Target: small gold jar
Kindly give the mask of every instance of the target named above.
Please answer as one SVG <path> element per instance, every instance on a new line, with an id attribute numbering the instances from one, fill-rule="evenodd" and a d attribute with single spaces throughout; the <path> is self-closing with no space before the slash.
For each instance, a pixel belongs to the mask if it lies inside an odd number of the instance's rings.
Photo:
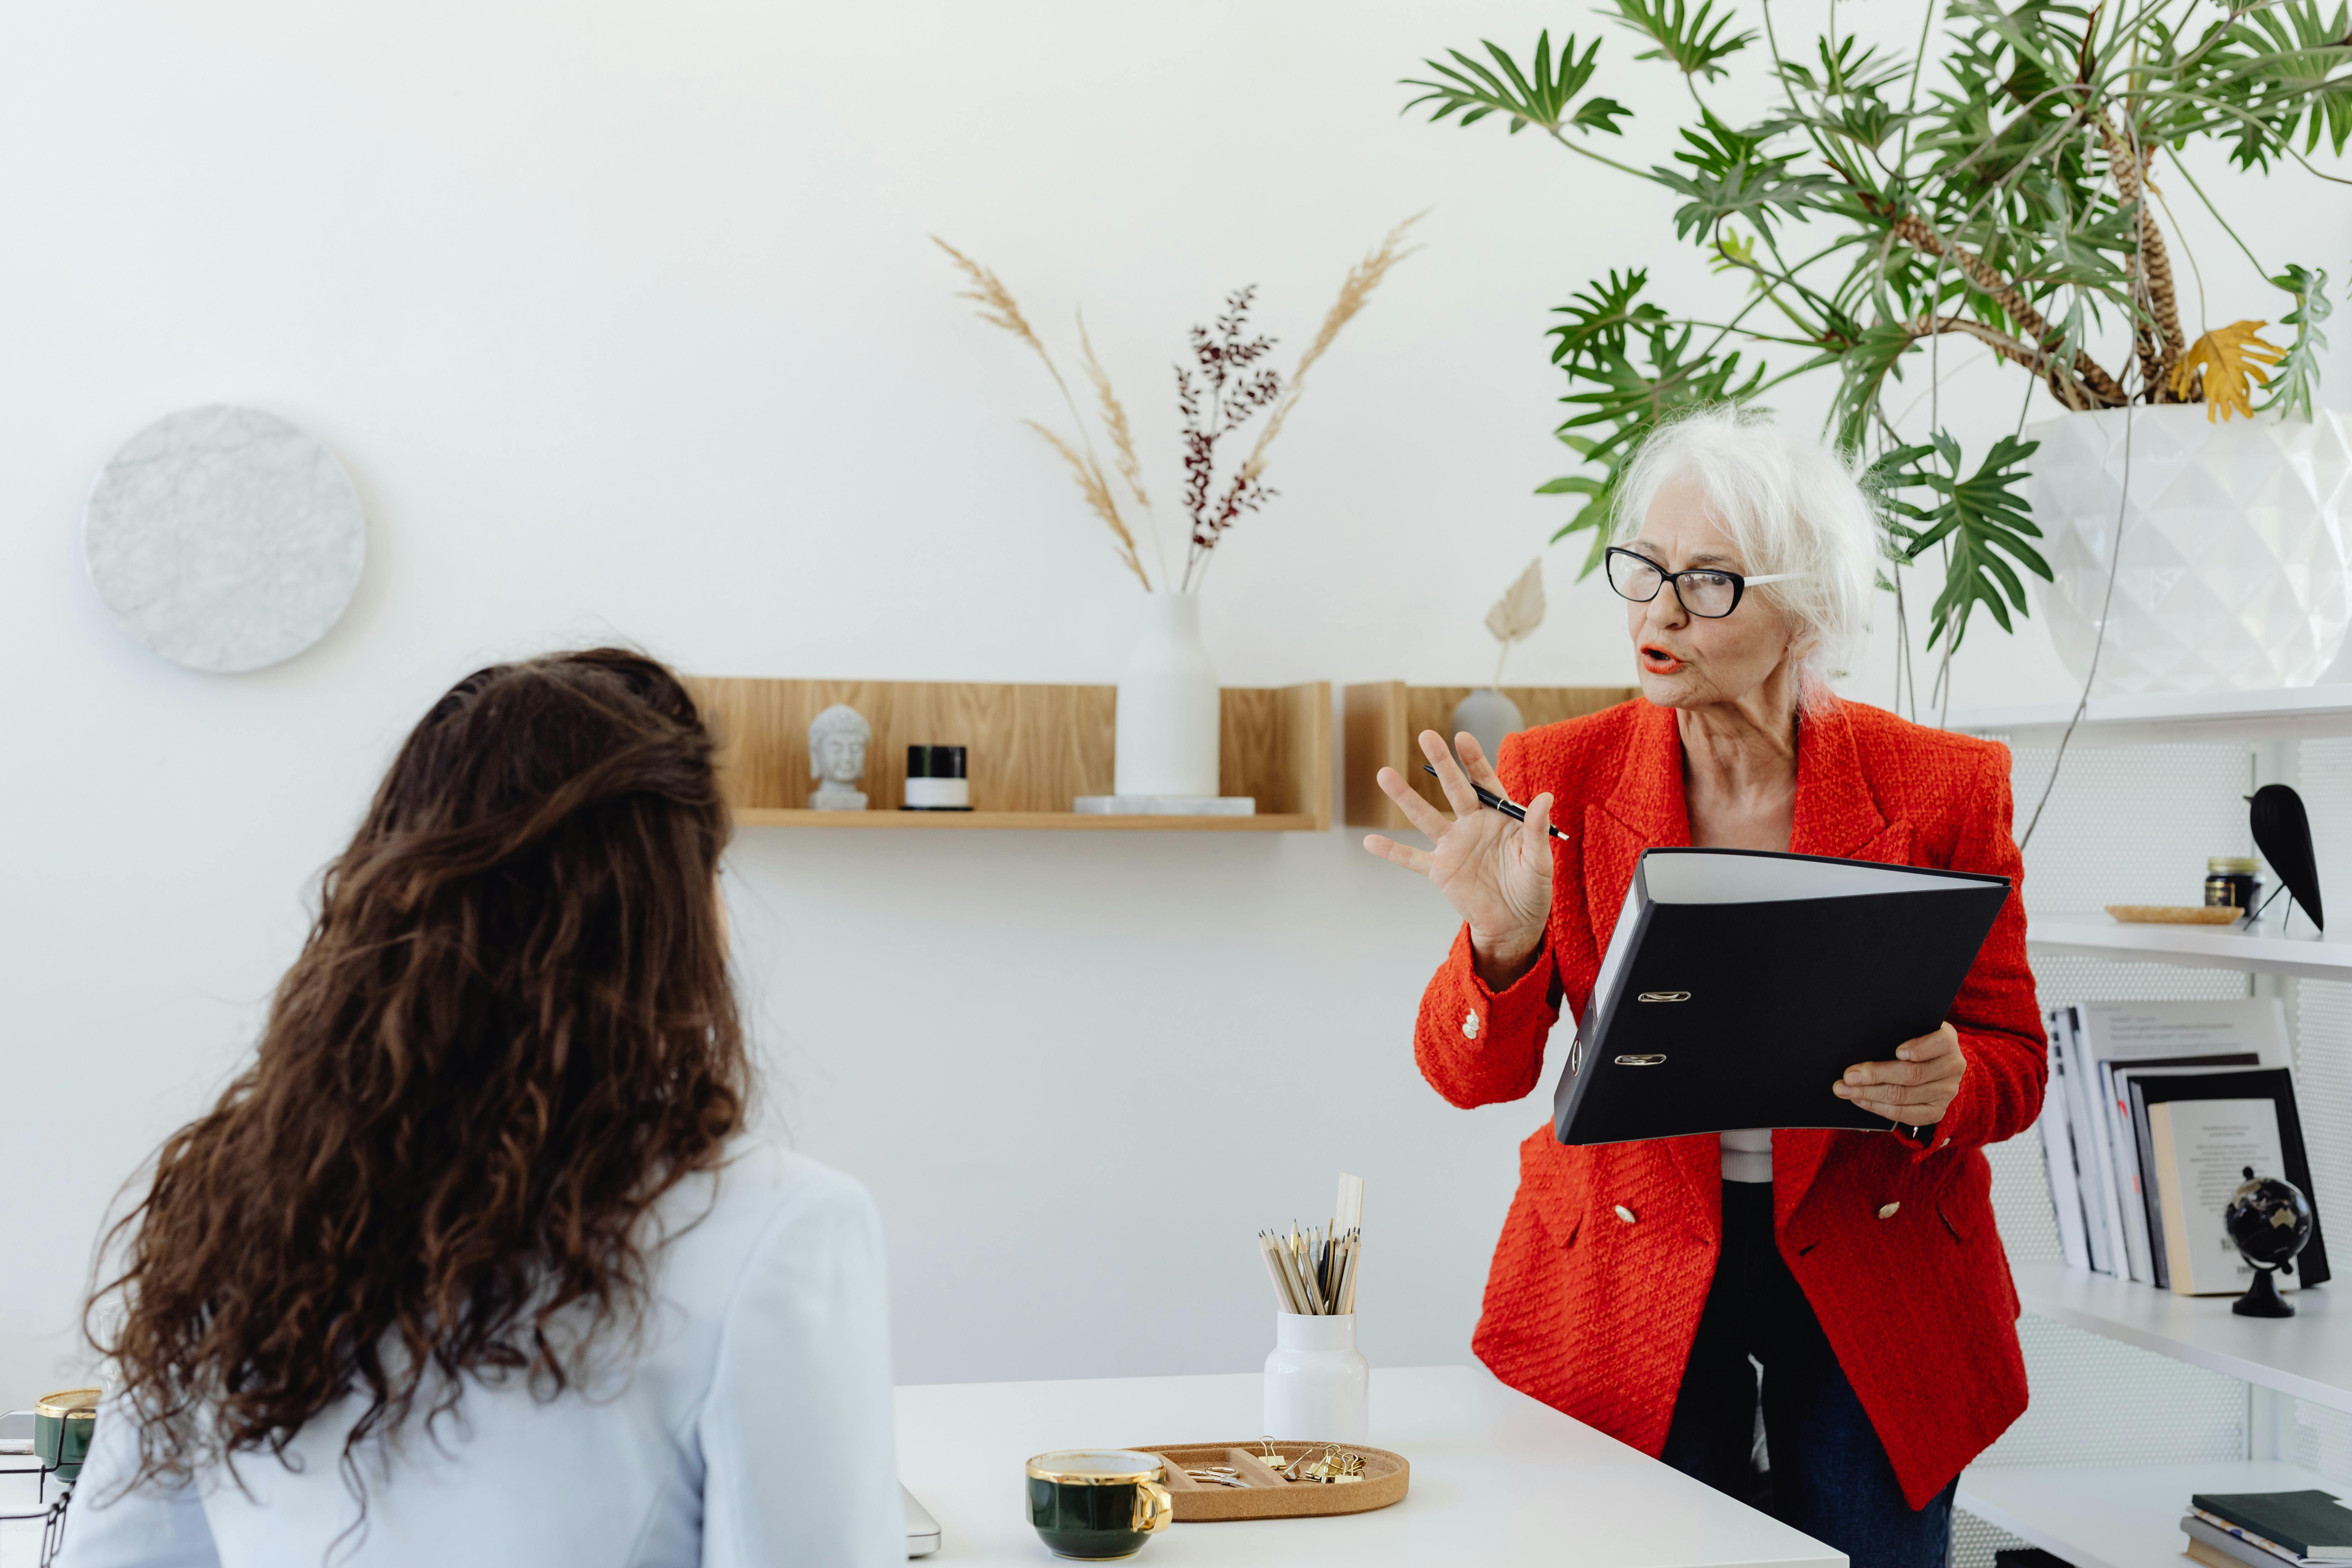
<path id="1" fill-rule="evenodd" d="M 2204 904 L 2208 907 L 2226 907 L 2250 911 L 2257 906 L 2262 888 L 2257 859 L 2251 857 L 2210 857 L 2204 888 Z"/>

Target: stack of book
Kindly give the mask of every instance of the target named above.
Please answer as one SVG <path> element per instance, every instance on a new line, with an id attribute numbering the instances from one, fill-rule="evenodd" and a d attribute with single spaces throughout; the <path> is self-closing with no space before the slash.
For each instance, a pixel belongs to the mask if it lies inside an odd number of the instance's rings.
<path id="1" fill-rule="evenodd" d="M 2245 1494 L 2196 1494 L 2180 1527 L 2189 1537 L 2186 1554 L 2210 1568 L 2318 1568 L 2352 1563 L 2352 1512 L 2329 1494 L 2316 1490 Z"/>
<path id="2" fill-rule="evenodd" d="M 2312 1197 L 2311 1175 L 2295 1100 L 2283 1005 L 2273 997 L 2212 1001 L 2083 1003 L 2047 1013 L 2051 1078 L 2039 1122 L 2062 1248 L 2069 1265 L 2191 1295 L 2242 1293 L 2253 1276 L 2223 1228 L 2222 1212 L 2246 1170 L 2287 1180 Z M 2315 1222 L 2313 1237 L 2282 1288 L 2324 1282 L 2329 1275 L 2322 1232 Z"/>

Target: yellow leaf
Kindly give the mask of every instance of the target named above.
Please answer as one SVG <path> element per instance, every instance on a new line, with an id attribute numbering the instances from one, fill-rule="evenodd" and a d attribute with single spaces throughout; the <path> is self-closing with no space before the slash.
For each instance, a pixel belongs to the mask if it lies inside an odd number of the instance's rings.
<path id="1" fill-rule="evenodd" d="M 2204 333 L 2191 344 L 2172 373 L 2169 387 L 2176 398 L 2188 398 L 2195 374 L 2203 370 L 2203 396 L 2208 405 L 2208 421 L 2237 415 L 2251 418 L 2250 381 L 2256 385 L 2268 385 L 2263 366 L 2274 364 L 2284 357 L 2285 351 L 2261 339 L 2257 333 L 2266 321 L 2242 321 Z"/>

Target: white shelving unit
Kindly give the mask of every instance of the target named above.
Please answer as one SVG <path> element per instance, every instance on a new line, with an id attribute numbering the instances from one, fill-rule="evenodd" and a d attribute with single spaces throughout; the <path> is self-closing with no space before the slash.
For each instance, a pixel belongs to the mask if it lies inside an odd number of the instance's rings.
<path id="1" fill-rule="evenodd" d="M 2012 1268 L 2025 1312 L 2242 1381 L 2249 1386 L 2248 1433 L 2252 1457 L 2196 1464 L 1973 1467 L 1962 1476 L 1957 1501 L 1969 1514 L 2083 1568 L 2181 1568 L 2183 1538 L 2178 1524 L 2195 1491 L 2319 1489 L 2345 1496 L 2347 1489 L 2278 1458 L 2289 1399 L 2352 1414 L 2352 1301 L 2334 1299 L 2352 1283 L 2292 1293 L 2299 1315 L 2288 1321 L 2237 1318 L 2229 1298 L 2181 1298 L 2148 1286 L 2039 1262 Z M 2072 731 L 2073 748 L 2230 742 L 2252 749 L 2255 777 L 2276 777 L 2295 741 L 2352 735 L 2352 685 L 2285 690 L 2094 700 Z M 2322 941 L 2301 916 L 2287 932 L 2274 920 L 2254 929 L 2122 924 L 2097 911 L 2029 919 L 2028 947 L 2040 953 L 2232 971 L 2291 979 L 2352 982 L 2352 942 Z M 2074 701 L 1953 712 L 1950 728 L 1997 735 L 2021 748 L 2053 747 L 2074 716 Z"/>
<path id="2" fill-rule="evenodd" d="M 2101 912 L 2028 921 L 2028 947 L 2032 951 L 2207 968 L 2219 968 L 2327 980 L 2352 980 L 2352 943 L 2322 941 L 2301 917 L 2293 920 L 2294 934 L 2284 932 L 2272 921 L 2249 931 L 2230 927 L 2120 923 Z"/>
<path id="3" fill-rule="evenodd" d="M 2045 1263 L 2016 1266 L 2012 1271 L 2021 1305 L 2030 1312 L 2337 1410 L 2352 1412 L 2352 1305 L 2337 1300 L 2332 1287 L 2287 1293 L 2298 1313 L 2294 1319 L 2264 1320 L 2236 1316 L 2228 1297 L 2182 1297 L 2149 1286 Z"/>
<path id="4" fill-rule="evenodd" d="M 2231 740 L 2258 742 L 2352 735 L 2352 686 L 2338 685 L 2290 689 L 2170 696 L 2137 696 L 2094 699 L 2074 731 L 2072 744 L 2115 744 Z M 1948 728 L 1974 732 L 2002 732 L 2021 745 L 2053 742 L 2074 715 L 2075 703 L 2067 702 L 1957 710 L 1947 717 Z"/>
<path id="5" fill-rule="evenodd" d="M 2183 1536 L 2178 1522 L 2197 1492 L 2284 1490 L 2315 1488 L 2338 1494 L 2345 1489 L 2291 1464 L 2276 1461 L 2225 1461 L 2208 1464 L 2105 1467 L 2043 1467 L 1970 1468 L 1961 1477 L 1956 1502 L 1969 1512 L 2081 1568 L 2184 1568 Z"/>

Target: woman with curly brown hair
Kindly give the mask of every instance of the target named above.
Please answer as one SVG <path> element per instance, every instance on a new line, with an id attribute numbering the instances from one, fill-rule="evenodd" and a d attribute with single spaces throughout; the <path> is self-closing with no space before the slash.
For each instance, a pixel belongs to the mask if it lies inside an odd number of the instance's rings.
<path id="1" fill-rule="evenodd" d="M 903 1561 L 879 1221 L 851 1180 L 745 1134 L 751 1072 L 730 979 L 717 874 L 730 820 L 713 772 L 713 741 L 677 679 L 641 655 L 602 649 L 485 668 L 453 688 L 408 737 L 352 844 L 327 873 L 319 919 L 276 996 L 256 1058 L 213 1110 L 165 1141 L 149 1190 L 113 1233 L 121 1272 L 99 1295 L 121 1313 L 100 1344 L 119 1372 L 67 1531 L 71 1568 L 478 1563 L 867 1565 Z"/>

